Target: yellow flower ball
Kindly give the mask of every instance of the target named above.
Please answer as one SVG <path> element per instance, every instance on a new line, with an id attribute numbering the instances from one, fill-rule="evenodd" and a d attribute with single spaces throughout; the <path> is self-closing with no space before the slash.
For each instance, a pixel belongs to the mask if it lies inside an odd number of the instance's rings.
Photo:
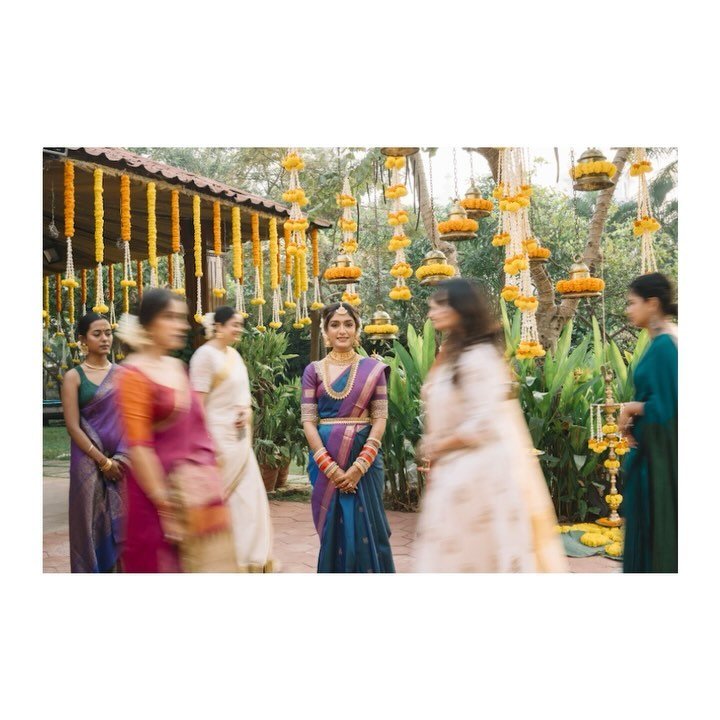
<path id="1" fill-rule="evenodd" d="M 293 328 L 297 330 L 303 329 L 304 327 L 303 323 L 298 321 L 298 322 L 293 323 Z"/>
<path id="2" fill-rule="evenodd" d="M 605 546 L 605 552 L 609 555 L 615 557 L 621 557 L 623 553 L 624 547 L 623 543 L 617 542 L 613 542 Z"/>
<path id="3" fill-rule="evenodd" d="M 607 536 L 599 532 L 587 532 L 580 537 L 580 542 L 585 545 L 591 547 L 600 547 L 608 544 L 612 541 Z"/>
<path id="4" fill-rule="evenodd" d="M 281 322 L 272 321 L 269 323 L 269 327 L 273 329 L 277 329 L 283 326 Z"/>

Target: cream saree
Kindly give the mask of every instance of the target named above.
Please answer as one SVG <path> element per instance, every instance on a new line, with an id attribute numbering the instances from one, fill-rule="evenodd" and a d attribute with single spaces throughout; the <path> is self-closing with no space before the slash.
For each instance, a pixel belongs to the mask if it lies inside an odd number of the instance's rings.
<path id="1" fill-rule="evenodd" d="M 207 393 L 205 408 L 207 425 L 216 446 L 217 457 L 223 476 L 231 512 L 239 570 L 246 572 L 268 572 L 272 570 L 272 533 L 267 496 L 257 461 L 252 448 L 252 428 L 249 426 L 239 431 L 234 424 L 240 408 L 251 406 L 250 386 L 246 367 L 239 353 L 231 347 L 225 353 L 206 343 L 194 353 L 190 362 L 190 375 L 194 390 Z"/>
<path id="2" fill-rule="evenodd" d="M 532 442 L 518 401 L 509 397 L 510 377 L 503 359 L 491 345 L 482 343 L 465 350 L 459 361 L 459 383 L 453 385 L 451 365 L 441 363 L 431 371 L 423 388 L 426 439 L 437 441 L 449 436 L 462 435 L 473 447 L 448 453 L 433 463 L 419 518 L 415 572 L 563 572 L 569 569 L 561 542 L 555 531 L 556 518 L 541 468 L 532 453 Z"/>

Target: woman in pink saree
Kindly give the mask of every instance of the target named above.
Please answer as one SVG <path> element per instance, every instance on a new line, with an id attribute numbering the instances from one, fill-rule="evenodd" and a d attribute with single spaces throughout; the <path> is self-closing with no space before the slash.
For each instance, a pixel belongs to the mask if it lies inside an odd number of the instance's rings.
<path id="1" fill-rule="evenodd" d="M 139 311 L 139 318 L 123 315 L 118 335 L 136 351 L 126 359 L 117 381 L 121 415 L 126 433 L 132 467 L 127 479 L 127 513 L 126 536 L 122 559 L 125 572 L 222 572 L 235 570 L 235 558 L 229 512 L 223 501 L 223 489 L 213 443 L 207 429 L 201 403 L 190 385 L 186 369 L 182 362 L 167 355 L 171 351 L 183 347 L 188 326 L 186 302 L 168 290 L 155 289 L 145 292 Z"/>

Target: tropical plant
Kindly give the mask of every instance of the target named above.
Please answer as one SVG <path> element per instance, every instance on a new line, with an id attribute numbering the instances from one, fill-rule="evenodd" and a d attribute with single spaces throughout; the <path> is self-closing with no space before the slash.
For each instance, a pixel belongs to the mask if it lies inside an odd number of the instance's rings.
<path id="1" fill-rule="evenodd" d="M 271 467 L 280 467 L 285 460 L 290 458 L 292 452 L 285 440 L 291 416 L 294 423 L 299 424 L 299 412 L 296 408 L 295 398 L 299 404 L 299 386 L 297 382 L 288 382 L 286 374 L 288 361 L 296 356 L 287 353 L 288 341 L 286 333 L 262 333 L 252 330 L 246 332 L 241 338 L 236 347 L 244 359 L 248 370 L 254 413 L 253 428 L 254 432 L 253 445 L 259 464 Z"/>
<path id="2" fill-rule="evenodd" d="M 389 417 L 383 443 L 383 451 L 385 466 L 386 489 L 390 506 L 402 509 L 415 509 L 423 488 L 423 481 L 415 460 L 415 448 L 422 434 L 422 422 L 420 400 L 420 389 L 435 359 L 436 347 L 435 332 L 429 319 L 424 326 L 422 334 L 418 335 L 412 324 L 407 327 L 407 348 L 397 341 L 393 343 L 391 354 L 383 359 L 391 368 L 388 390 Z"/>
<path id="3" fill-rule="evenodd" d="M 647 345 L 647 333 L 642 333 L 633 352 L 623 354 L 612 340 L 604 342 L 597 322 L 593 317 L 593 334 L 585 336 L 575 348 L 571 349 L 573 323 L 569 322 L 562 331 L 555 351 L 548 351 L 542 363 L 514 360 L 514 352 L 520 341 L 520 313 L 516 312 L 511 323 L 503 302 L 501 308 L 506 344 L 506 352 L 517 383 L 518 395 L 535 447 L 545 453 L 539 458 L 560 521 L 585 520 L 588 515 L 597 516 L 605 512 L 603 470 L 598 456 L 588 450 L 590 405 L 605 398 L 601 369 L 605 365 L 614 370 L 613 393 L 616 400 L 623 403 L 633 396 L 633 372 Z"/>

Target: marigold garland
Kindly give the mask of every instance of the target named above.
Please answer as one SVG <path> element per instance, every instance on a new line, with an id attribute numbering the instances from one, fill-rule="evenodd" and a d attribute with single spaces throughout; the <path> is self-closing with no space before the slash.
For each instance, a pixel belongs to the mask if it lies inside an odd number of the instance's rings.
<path id="1" fill-rule="evenodd" d="M 399 329 L 397 325 L 391 324 L 380 324 L 376 325 L 370 324 L 364 327 L 364 332 L 369 335 L 376 334 L 380 335 L 385 334 L 396 334 Z"/>
<path id="2" fill-rule="evenodd" d="M 390 273 L 393 277 L 398 278 L 408 278 L 413 275 L 413 271 L 411 266 L 405 260 L 400 262 L 396 262 L 392 267 Z"/>
<path id="3" fill-rule="evenodd" d="M 103 195 L 103 169 L 97 168 L 93 172 L 94 182 L 94 207 L 95 229 L 94 233 L 95 245 L 95 263 L 102 263 L 104 258 L 103 228 L 104 220 Z"/>
<path id="4" fill-rule="evenodd" d="M 429 276 L 440 276 L 453 277 L 455 274 L 455 268 L 447 263 L 442 264 L 440 263 L 434 263 L 426 265 L 422 265 L 416 270 L 415 274 L 419 281 Z"/>
<path id="5" fill-rule="evenodd" d="M 585 292 L 601 292 L 605 286 L 604 279 L 590 277 L 588 278 L 582 278 L 558 281 L 556 285 L 557 292 L 561 294 L 567 294 Z"/>
<path id="6" fill-rule="evenodd" d="M 122 242 L 129 242 L 131 238 L 131 217 L 130 194 L 130 179 L 128 175 L 121 175 L 120 180 L 120 234 Z"/>
<path id="7" fill-rule="evenodd" d="M 514 300 L 514 304 L 523 312 L 532 312 L 537 310 L 538 304 L 538 299 L 533 296 L 526 296 L 520 295 Z"/>
<path id="8" fill-rule="evenodd" d="M 453 232 L 475 232 L 478 230 L 479 226 L 478 222 L 470 218 L 463 219 L 453 219 L 440 222 L 436 225 L 440 234 L 445 234 Z"/>
<path id="9" fill-rule="evenodd" d="M 311 232 L 312 257 L 313 261 L 312 269 L 313 275 L 313 284 L 314 294 L 313 301 L 310 307 L 311 310 L 319 310 L 323 308 L 324 304 L 321 299 L 319 280 L 320 271 L 319 254 L 318 228 L 314 227 Z M 355 248 L 357 248 L 357 243 L 355 242 Z"/>
<path id="10" fill-rule="evenodd" d="M 43 324 L 46 329 L 49 325 L 49 276 L 45 275 L 43 278 Z"/>
<path id="11" fill-rule="evenodd" d="M 348 267 L 330 267 L 325 270 L 324 276 L 326 280 L 335 279 L 346 279 L 351 282 L 360 278 L 362 274 L 362 272 L 360 268 L 356 266 L 350 266 Z"/>
<path id="12" fill-rule="evenodd" d="M 87 292 L 87 269 L 81 269 L 81 299 L 82 309 L 83 315 L 86 314 Z"/>
<path id="13" fill-rule="evenodd" d="M 155 183 L 151 182 L 147 186 L 147 202 L 148 224 L 147 245 L 148 243 L 148 261 L 151 269 L 150 276 L 150 281 L 151 287 L 156 287 L 158 282 L 157 277 L 158 264 L 157 253 L 157 236 L 156 213 L 156 187 Z"/>
<path id="14" fill-rule="evenodd" d="M 494 207 L 493 201 L 485 198 L 466 197 L 460 201 L 460 205 L 467 210 L 480 210 L 488 212 L 492 211 Z"/>
<path id="15" fill-rule="evenodd" d="M 402 234 L 393 235 L 388 245 L 388 251 L 394 252 L 404 248 L 411 244 L 411 240 L 406 235 Z"/>
<path id="16" fill-rule="evenodd" d="M 577 163 L 574 167 L 570 169 L 570 174 L 574 180 L 586 175 L 601 174 L 606 174 L 611 178 L 617 173 L 617 168 L 612 162 L 606 161 L 589 161 L 585 162 Z"/>
<path id="17" fill-rule="evenodd" d="M 143 269 L 142 260 L 136 260 L 136 269 L 137 281 L 136 285 L 138 294 L 138 299 L 141 300 L 143 295 L 144 284 L 143 279 Z"/>
<path id="18" fill-rule="evenodd" d="M 412 297 L 410 290 L 407 286 L 396 286 L 389 291 L 389 297 L 394 300 L 405 301 L 410 300 Z"/>
<path id="19" fill-rule="evenodd" d="M 62 286 L 61 281 L 62 279 L 60 274 L 55 274 L 55 298 L 56 312 L 59 318 L 62 309 Z"/>
<path id="20" fill-rule="evenodd" d="M 68 160 L 64 164 L 64 214 L 65 238 L 73 238 L 75 230 L 74 225 L 75 194 L 74 181 L 74 164 Z"/>
<path id="21" fill-rule="evenodd" d="M 215 201 L 213 204 L 213 229 L 214 251 L 216 255 L 220 255 L 222 253 L 221 234 L 221 207 L 219 202 Z"/>

